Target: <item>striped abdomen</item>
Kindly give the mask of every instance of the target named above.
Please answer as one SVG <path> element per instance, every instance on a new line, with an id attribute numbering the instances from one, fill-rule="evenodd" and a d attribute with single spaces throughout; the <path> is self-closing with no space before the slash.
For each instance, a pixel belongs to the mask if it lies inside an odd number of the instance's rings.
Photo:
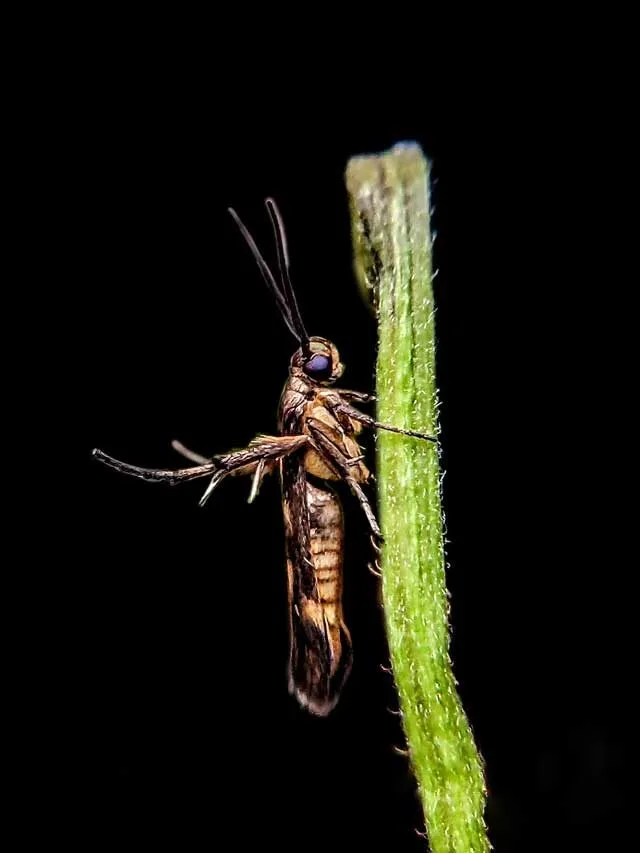
<path id="1" fill-rule="evenodd" d="M 307 479 L 305 484 L 309 521 L 309 553 L 314 575 L 313 588 L 292 603 L 297 605 L 295 640 L 292 650 L 291 673 L 292 688 L 301 703 L 317 714 L 324 715 L 330 712 L 338 700 L 340 691 L 351 669 L 352 655 L 350 634 L 343 620 L 342 597 L 343 579 L 344 529 L 341 505 L 337 496 L 328 486 L 315 485 Z"/>
<path id="2" fill-rule="evenodd" d="M 320 608 L 331 637 L 332 660 L 331 665 L 331 676 L 337 672 L 342 659 L 342 632 L 347 630 L 343 622 L 342 598 L 343 582 L 344 539 L 344 528 L 341 505 L 335 493 L 328 488 L 319 488 L 307 481 L 307 494 L 310 523 L 310 541 L 311 559 L 314 564 Z"/>

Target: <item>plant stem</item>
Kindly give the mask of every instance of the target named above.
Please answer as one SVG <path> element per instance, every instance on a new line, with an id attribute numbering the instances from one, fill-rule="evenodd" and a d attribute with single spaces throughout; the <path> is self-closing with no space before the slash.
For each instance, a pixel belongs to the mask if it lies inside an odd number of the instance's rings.
<path id="1" fill-rule="evenodd" d="M 448 594 L 446 587 L 438 445 L 379 430 L 377 445 L 377 477 L 381 524 L 385 542 L 382 553 L 383 603 L 393 671 L 412 765 L 422 801 L 432 853 L 466 853 L 490 850 L 483 815 L 486 794 L 482 762 L 458 694 L 449 656 Z M 346 173 L 357 279 L 377 308 L 379 349 L 377 363 L 377 420 L 434 435 L 438 433 L 434 310 L 429 207 L 428 164 L 417 144 L 401 144 L 380 155 L 351 158 Z"/>

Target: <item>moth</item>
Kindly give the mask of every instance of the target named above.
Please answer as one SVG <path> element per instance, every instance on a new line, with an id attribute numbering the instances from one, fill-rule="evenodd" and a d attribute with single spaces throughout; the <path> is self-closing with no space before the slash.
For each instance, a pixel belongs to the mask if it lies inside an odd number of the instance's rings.
<path id="1" fill-rule="evenodd" d="M 372 403 L 375 396 L 334 386 L 345 370 L 335 345 L 326 338 L 308 335 L 301 316 L 290 277 L 290 263 L 284 224 L 276 203 L 270 198 L 264 200 L 274 233 L 278 270 L 277 279 L 234 209 L 228 209 L 250 249 L 288 329 L 298 344 L 289 364 L 289 374 L 280 399 L 277 435 L 258 435 L 246 448 L 207 458 L 174 441 L 172 446 L 195 465 L 177 470 L 145 469 L 118 460 L 94 448 L 93 457 L 118 471 L 147 481 L 174 484 L 207 477 L 211 478 L 199 504 L 204 505 L 215 488 L 228 476 L 252 476 L 249 502 L 254 500 L 264 476 L 277 470 L 280 476 L 284 522 L 290 638 L 289 659 L 289 689 L 303 708 L 316 715 L 327 716 L 335 706 L 351 670 L 353 658 L 351 636 L 344 620 L 342 601 L 344 550 L 344 528 L 341 501 L 330 483 L 345 481 L 363 510 L 375 548 L 379 551 L 382 538 L 377 519 L 363 487 L 372 480 L 357 438 L 364 427 L 387 430 L 423 440 L 436 441 L 433 436 L 376 421 L 353 405 Z"/>

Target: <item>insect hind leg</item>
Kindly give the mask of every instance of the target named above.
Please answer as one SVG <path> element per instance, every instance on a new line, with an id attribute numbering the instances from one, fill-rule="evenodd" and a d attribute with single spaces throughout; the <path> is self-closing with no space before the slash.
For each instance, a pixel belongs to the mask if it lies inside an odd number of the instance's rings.
<path id="1" fill-rule="evenodd" d="M 211 457 L 206 457 L 188 448 L 178 440 L 174 440 L 170 443 L 173 449 L 184 457 L 197 464 L 206 464 L 212 461 Z"/>
<path id="2" fill-rule="evenodd" d="M 220 467 L 216 461 L 210 461 L 205 464 L 189 468 L 175 470 L 142 468 L 116 459 L 96 448 L 92 452 L 93 457 L 104 464 L 122 473 L 152 482 L 165 482 L 172 485 L 177 483 L 210 475 Z"/>
<path id="3" fill-rule="evenodd" d="M 206 501 L 214 488 L 227 474 L 238 473 L 253 473 L 256 463 L 263 459 L 266 463 L 275 461 L 299 449 L 309 441 L 306 435 L 296 436 L 257 436 L 246 449 L 217 456 L 203 464 L 188 468 L 174 470 L 141 468 L 116 459 L 97 449 L 92 450 L 92 456 L 104 464 L 122 473 L 152 482 L 163 482 L 173 485 L 177 483 L 212 475 L 212 480 L 200 504 Z"/>
<path id="4" fill-rule="evenodd" d="M 268 472 L 278 460 L 295 452 L 308 443 L 307 435 L 281 436 L 271 436 L 263 435 L 255 438 L 246 449 L 235 451 L 225 455 L 214 457 L 218 468 L 200 501 L 200 507 L 204 505 L 215 488 L 228 475 L 234 475 L 253 474 L 254 476 L 249 502 L 255 497 L 266 468 Z"/>

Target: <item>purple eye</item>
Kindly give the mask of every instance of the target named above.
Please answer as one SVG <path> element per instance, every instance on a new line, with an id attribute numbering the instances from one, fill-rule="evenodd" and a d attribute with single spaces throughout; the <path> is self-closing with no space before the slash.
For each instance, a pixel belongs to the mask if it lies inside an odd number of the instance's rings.
<path id="1" fill-rule="evenodd" d="M 304 366 L 304 371 L 312 378 L 320 380 L 327 379 L 332 373 L 331 359 L 323 354 L 315 354 L 308 360 Z"/>

